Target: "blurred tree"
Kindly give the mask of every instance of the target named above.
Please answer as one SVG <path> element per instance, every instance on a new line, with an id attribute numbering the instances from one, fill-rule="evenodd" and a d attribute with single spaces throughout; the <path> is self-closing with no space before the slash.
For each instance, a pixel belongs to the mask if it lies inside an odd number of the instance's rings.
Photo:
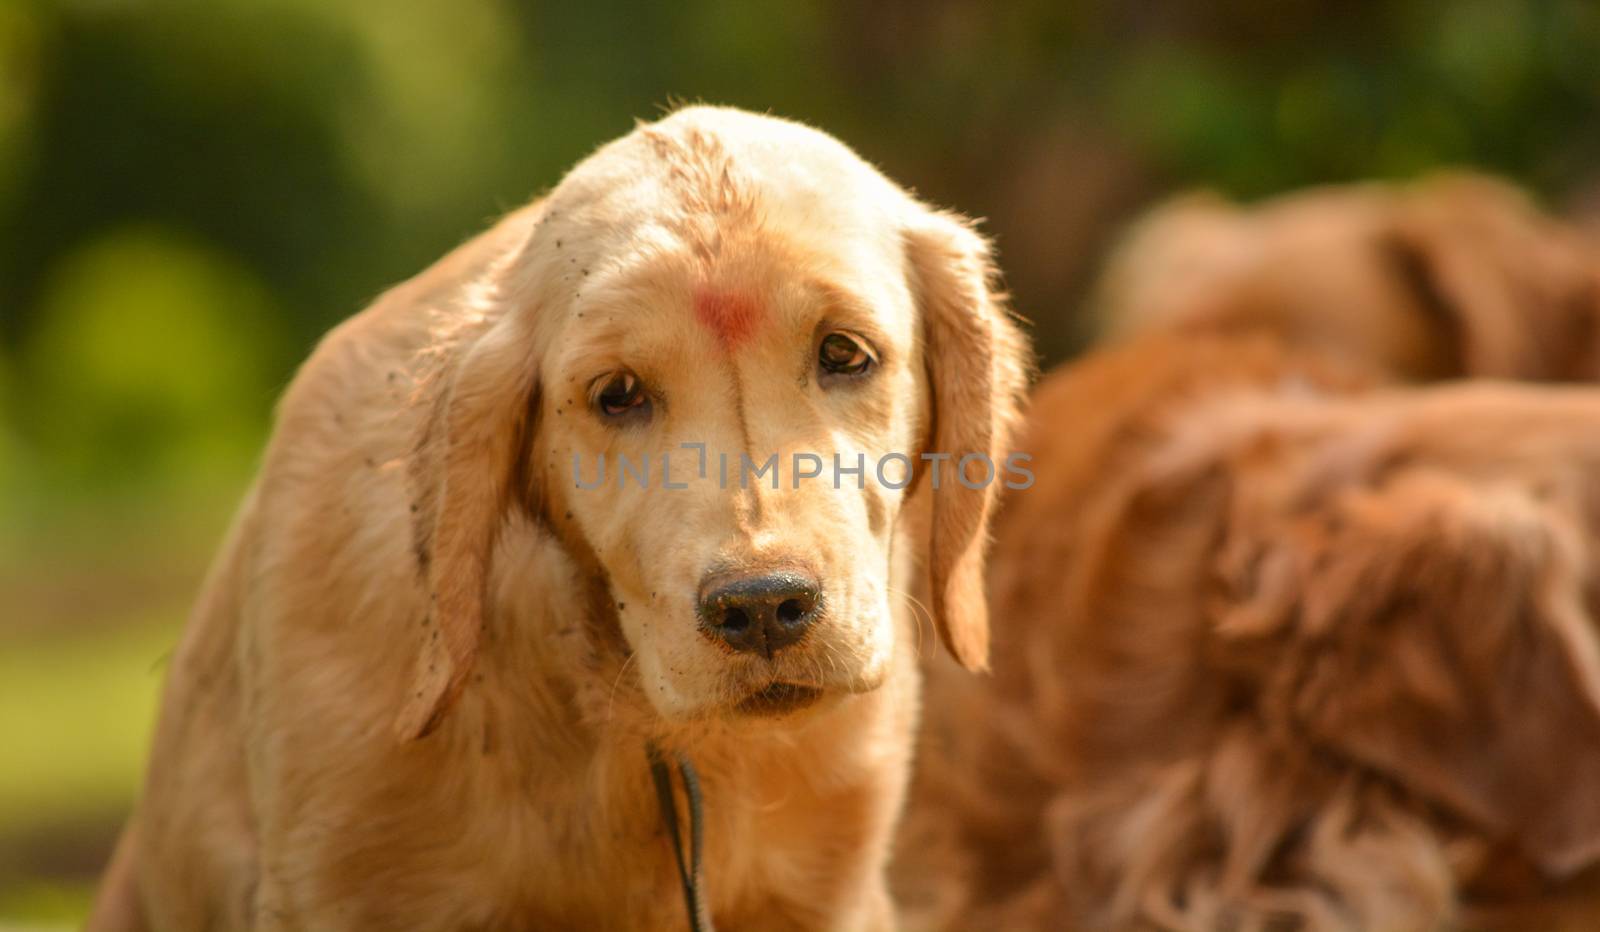
<path id="1" fill-rule="evenodd" d="M 280 385 L 267 361 L 283 357 L 285 341 L 281 316 L 258 279 L 227 256 L 158 229 L 113 230 L 57 263 L 41 294 L 39 323 L 25 347 L 31 402 L 16 413 L 22 425 L 54 458 L 59 478 L 85 485 L 151 483 L 166 474 L 193 475 L 197 464 L 220 462 L 235 467 L 252 459 L 264 426 L 263 410 Z"/>

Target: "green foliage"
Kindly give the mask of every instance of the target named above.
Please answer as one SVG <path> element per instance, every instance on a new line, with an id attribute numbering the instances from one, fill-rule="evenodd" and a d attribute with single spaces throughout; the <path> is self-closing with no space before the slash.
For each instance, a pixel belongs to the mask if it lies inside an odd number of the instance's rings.
<path id="1" fill-rule="evenodd" d="M 17 411 L 23 428 L 52 465 L 52 479 L 97 487 L 146 483 L 173 472 L 189 476 L 197 464 L 247 461 L 258 442 L 275 384 L 267 363 L 283 356 L 280 317 L 261 283 L 230 258 L 156 229 L 117 229 L 62 259 L 40 292 L 40 321 L 24 348 L 30 403 Z"/>
<path id="2" fill-rule="evenodd" d="M 1510 173 L 1546 191 L 1558 191 L 1582 177 L 1578 160 L 1600 149 L 1600 129 L 1590 117 L 1600 109 L 1600 7 L 1588 2 L 1508 3 L 1497 0 L 1466 0 L 1448 4 L 1405 3 L 1379 7 L 1376 16 L 1361 17 L 1362 4 L 1348 8 L 1362 29 L 1353 36 L 1340 35 L 1350 24 L 1335 21 L 1330 4 L 1326 21 L 1306 20 L 1317 35 L 1258 49 L 1166 36 L 1136 44 L 1115 72 L 1111 97 L 1115 118 L 1141 148 L 1178 175 L 1251 197 L 1305 184 L 1373 177 L 1408 177 L 1438 165 L 1473 164 Z"/>

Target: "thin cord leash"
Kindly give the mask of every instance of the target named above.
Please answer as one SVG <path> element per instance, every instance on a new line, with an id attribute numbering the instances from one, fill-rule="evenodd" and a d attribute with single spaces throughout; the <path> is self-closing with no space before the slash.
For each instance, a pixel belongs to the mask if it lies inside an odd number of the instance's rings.
<path id="1" fill-rule="evenodd" d="M 690 762 L 681 755 L 674 755 L 678 773 L 683 783 L 688 806 L 689 828 L 689 842 L 687 858 L 684 851 L 671 772 L 667 760 L 652 742 L 647 748 L 652 777 L 656 788 L 662 820 L 669 834 L 682 886 L 691 932 L 714 932 L 707 903 L 704 898 L 705 887 L 702 864 L 703 818 L 701 790 L 697 774 Z"/>

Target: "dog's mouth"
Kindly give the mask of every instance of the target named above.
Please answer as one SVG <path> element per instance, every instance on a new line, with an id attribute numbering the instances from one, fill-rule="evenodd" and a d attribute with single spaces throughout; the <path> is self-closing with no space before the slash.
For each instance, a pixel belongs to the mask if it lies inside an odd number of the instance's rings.
<path id="1" fill-rule="evenodd" d="M 772 683 L 742 700 L 734 707 L 739 713 L 756 716 L 775 717 L 790 714 L 812 705 L 822 697 L 823 692 L 820 688 L 780 681 Z"/>

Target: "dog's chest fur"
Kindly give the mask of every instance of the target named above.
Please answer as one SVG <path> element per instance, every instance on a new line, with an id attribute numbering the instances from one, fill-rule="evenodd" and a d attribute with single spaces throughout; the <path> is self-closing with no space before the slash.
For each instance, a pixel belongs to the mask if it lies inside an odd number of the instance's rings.
<path id="1" fill-rule="evenodd" d="M 415 799 L 414 811 L 398 821 L 431 826 L 426 833 L 382 840 L 382 826 L 354 827 L 325 838 L 322 903 L 306 904 L 313 915 L 336 901 L 373 927 L 514 929 L 549 928 L 685 929 L 683 895 L 641 744 L 606 741 L 581 760 L 557 752 L 542 760 L 524 761 L 503 746 L 462 770 L 473 773 L 440 780 Z M 909 715 L 907 691 L 891 686 L 819 715 L 815 733 L 802 735 L 787 748 L 764 740 L 713 739 L 687 753 L 698 769 L 704 792 L 705 891 L 718 922 L 732 928 L 828 928 L 864 901 L 862 885 L 879 883 L 886 842 L 902 791 L 903 760 L 886 760 L 881 735 Z M 362 809 L 395 818 L 394 798 L 379 796 Z M 467 741 L 451 753 L 482 754 Z M 384 874 L 395 877 L 393 884 L 371 882 Z"/>
<path id="2" fill-rule="evenodd" d="M 685 929 L 687 922 L 681 887 L 646 759 L 651 717 L 616 659 L 605 658 L 570 584 L 572 566 L 546 536 L 513 532 L 501 552 L 502 564 L 518 568 L 495 582 L 501 597 L 477 681 L 439 731 L 418 743 L 396 744 L 386 729 L 385 704 L 307 716 L 304 707 L 271 727 L 297 755 L 259 759 L 255 779 L 276 786 L 281 803 L 262 825 L 263 879 L 256 914 L 295 929 L 297 916 L 343 915 L 353 927 L 427 929 Z M 705 883 L 717 922 L 729 928 L 874 928 L 890 920 L 888 901 L 880 889 L 890 833 L 901 802 L 919 681 L 908 637 L 902 637 L 897 667 L 881 689 L 799 715 L 795 723 L 754 721 L 740 728 L 690 729 L 672 736 L 699 771 L 705 799 Z M 375 678 L 380 656 L 327 647 L 322 657 L 359 658 L 343 671 L 274 657 L 272 679 L 307 703 L 353 691 L 329 688 L 326 677 Z M 326 722 L 370 719 L 364 732 L 333 733 Z M 369 607 L 407 598 L 398 590 L 374 597 Z M 298 631 L 291 643 L 317 644 L 311 631 Z"/>

